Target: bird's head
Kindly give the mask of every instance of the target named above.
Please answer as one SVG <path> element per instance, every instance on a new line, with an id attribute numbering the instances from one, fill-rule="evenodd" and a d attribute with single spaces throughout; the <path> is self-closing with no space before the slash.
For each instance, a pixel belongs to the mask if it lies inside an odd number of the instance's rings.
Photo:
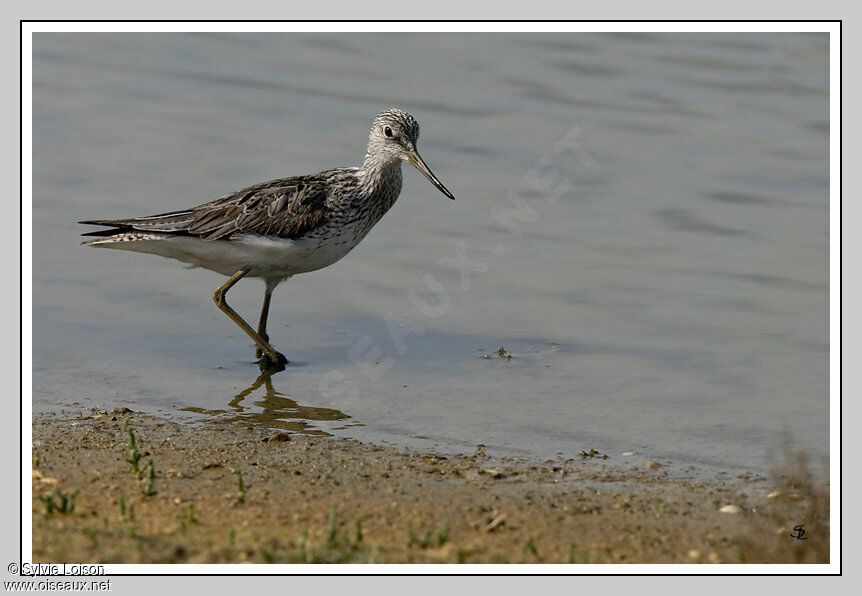
<path id="1" fill-rule="evenodd" d="M 417 150 L 417 144 L 419 136 L 419 124 L 413 116 L 397 108 L 391 108 L 381 113 L 376 117 L 370 133 L 366 160 L 371 159 L 388 163 L 403 161 L 410 163 L 429 179 L 444 195 L 454 200 L 454 196 L 433 174 L 420 156 Z"/>

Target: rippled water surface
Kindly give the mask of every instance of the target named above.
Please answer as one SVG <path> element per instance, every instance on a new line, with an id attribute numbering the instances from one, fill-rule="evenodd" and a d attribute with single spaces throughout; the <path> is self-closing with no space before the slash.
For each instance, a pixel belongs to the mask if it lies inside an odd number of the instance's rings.
<path id="1" fill-rule="evenodd" d="M 706 473 L 744 469 L 764 471 L 786 428 L 815 456 L 828 453 L 828 41 L 825 34 L 39 34 L 33 36 L 33 400 L 36 413 L 76 402 L 81 409 L 121 406 L 193 420 L 212 415 L 285 429 L 457 451 L 484 444 L 490 451 L 545 459 L 595 448 L 620 463 L 654 459 Z M 250 340 L 212 304 L 211 293 L 225 278 L 154 256 L 81 248 L 77 220 L 144 215 L 193 206 L 258 181 L 362 162 L 371 118 L 392 104 L 408 110 L 422 123 L 422 157 L 458 198 L 451 202 L 410 167 L 400 200 L 356 250 L 328 269 L 293 278 L 276 290 L 270 317 L 270 337 L 293 365 L 268 379 L 258 375 Z M 255 322 L 264 286 L 252 279 L 231 289 L 232 306 Z"/>

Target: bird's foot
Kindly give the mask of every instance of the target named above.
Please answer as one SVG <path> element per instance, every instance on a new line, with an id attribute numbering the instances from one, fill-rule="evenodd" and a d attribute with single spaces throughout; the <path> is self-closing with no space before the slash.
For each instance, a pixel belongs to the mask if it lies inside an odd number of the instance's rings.
<path id="1" fill-rule="evenodd" d="M 285 356 L 277 351 L 272 354 L 267 354 L 263 353 L 259 350 L 258 356 L 259 360 L 257 361 L 260 366 L 261 370 L 273 372 L 278 372 L 284 370 L 286 366 L 289 362 Z"/>

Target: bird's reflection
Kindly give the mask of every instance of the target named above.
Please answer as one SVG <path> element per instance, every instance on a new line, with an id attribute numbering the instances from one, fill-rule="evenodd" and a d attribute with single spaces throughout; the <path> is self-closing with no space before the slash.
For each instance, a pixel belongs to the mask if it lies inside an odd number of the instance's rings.
<path id="1" fill-rule="evenodd" d="M 350 416 L 338 410 L 300 405 L 274 389 L 271 378 L 275 371 L 262 368 L 262 372 L 251 386 L 236 394 L 227 405 L 229 409 L 210 409 L 195 407 L 187 407 L 180 410 L 215 416 L 226 422 L 244 422 L 271 428 L 311 435 L 332 436 L 330 433 L 314 425 L 313 421 L 331 421 L 348 420 Z M 246 399 L 257 391 L 264 387 L 259 400 L 243 405 Z"/>

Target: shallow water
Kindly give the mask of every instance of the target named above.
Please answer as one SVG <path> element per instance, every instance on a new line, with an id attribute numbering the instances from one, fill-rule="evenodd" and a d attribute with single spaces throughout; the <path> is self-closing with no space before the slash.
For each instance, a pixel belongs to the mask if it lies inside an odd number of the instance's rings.
<path id="1" fill-rule="evenodd" d="M 662 461 L 693 472 L 765 471 L 785 432 L 815 456 L 828 454 L 828 44 L 825 34 L 272 34 L 35 34 L 33 57 L 33 396 L 35 413 L 74 403 L 82 408 L 123 406 L 180 417 L 221 416 L 279 428 L 459 452 L 484 443 L 488 451 L 545 459 L 595 448 L 617 462 Z M 448 201 L 415 170 L 406 169 L 402 198 L 356 250 L 328 269 L 296 277 L 277 289 L 270 317 L 270 337 L 293 365 L 268 380 L 258 378 L 251 341 L 212 304 L 211 293 L 225 278 L 154 256 L 79 248 L 80 219 L 147 215 L 195 205 L 258 181 L 361 162 L 372 116 L 392 104 L 409 110 L 423 125 L 419 151 L 458 201 Z M 264 286 L 252 279 L 230 290 L 231 305 L 253 322 Z"/>

